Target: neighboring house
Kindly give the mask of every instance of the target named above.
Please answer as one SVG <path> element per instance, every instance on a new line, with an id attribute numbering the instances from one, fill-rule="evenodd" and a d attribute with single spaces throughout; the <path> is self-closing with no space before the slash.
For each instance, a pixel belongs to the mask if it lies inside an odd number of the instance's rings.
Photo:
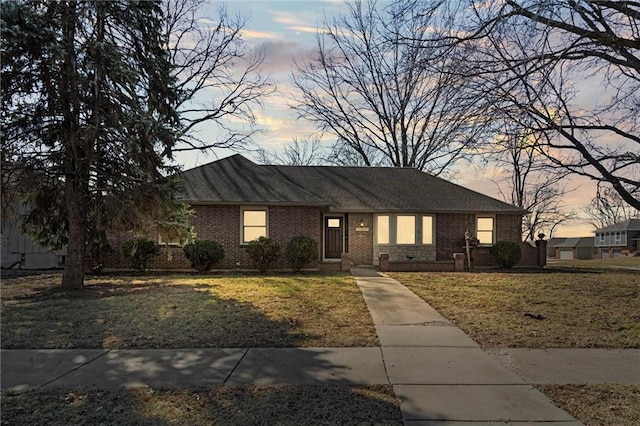
<path id="1" fill-rule="evenodd" d="M 65 262 L 66 250 L 52 250 L 37 243 L 29 236 L 22 232 L 20 220 L 19 216 L 15 218 L 3 215 L 1 227 L 1 251 L 0 262 L 2 268 L 26 269 L 49 269 L 63 267 Z M 22 206 L 18 210 L 18 215 L 26 215 L 27 209 Z"/>
<path id="2" fill-rule="evenodd" d="M 223 244 L 226 255 L 221 268 L 250 268 L 251 263 L 245 251 L 246 243 L 260 236 L 266 236 L 278 242 L 283 249 L 292 237 L 302 235 L 310 236 L 319 243 L 319 262 L 314 267 L 326 270 L 340 269 L 341 261 L 357 265 L 377 265 L 380 253 L 388 254 L 390 261 L 436 262 L 441 261 L 453 262 L 453 252 L 463 252 L 465 230 L 479 240 L 479 246 L 472 251 L 475 266 L 493 265 L 488 249 L 498 240 L 521 242 L 520 226 L 523 210 L 412 168 L 257 165 L 239 154 L 186 171 L 182 172 L 183 188 L 179 197 L 196 211 L 193 223 L 197 239 L 213 239 Z M 152 267 L 163 268 L 189 268 L 179 247 L 169 247 L 169 255 L 160 257 Z M 278 267 L 289 267 L 282 255 Z M 120 243 L 114 241 L 113 246 L 117 249 Z"/>
<path id="3" fill-rule="evenodd" d="M 567 239 L 565 238 L 567 237 L 553 237 L 547 240 L 547 248 L 548 246 L 547 252 L 547 256 L 550 258 L 556 258 L 556 251 L 553 247 L 557 244 L 562 242 Z"/>
<path id="4" fill-rule="evenodd" d="M 574 238 L 556 238 L 548 242 L 547 251 L 548 255 L 556 259 L 567 260 L 572 260 L 576 259 L 583 260 L 590 260 L 594 258 L 596 251 L 593 237 L 578 237 Z"/>
<path id="5" fill-rule="evenodd" d="M 640 219 L 631 219 L 617 223 L 613 225 L 595 230 L 595 245 L 597 249 L 597 257 L 603 259 L 625 255 L 634 252 L 640 252 Z"/>

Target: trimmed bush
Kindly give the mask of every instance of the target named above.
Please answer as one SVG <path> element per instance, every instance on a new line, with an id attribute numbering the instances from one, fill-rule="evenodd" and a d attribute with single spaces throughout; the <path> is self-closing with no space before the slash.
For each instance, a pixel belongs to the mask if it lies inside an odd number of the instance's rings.
<path id="1" fill-rule="evenodd" d="M 207 240 L 197 240 L 192 243 L 186 245 L 183 249 L 186 258 L 190 261 L 193 268 L 202 273 L 209 272 L 213 267 L 224 259 L 225 253 L 221 244 L 215 241 Z"/>
<path id="2" fill-rule="evenodd" d="M 144 238 L 137 238 L 135 239 L 131 239 L 125 242 L 122 246 L 122 252 L 124 256 L 130 259 L 134 268 L 140 271 L 146 271 L 148 267 L 148 262 L 151 257 L 159 255 L 160 249 L 154 241 Z"/>
<path id="3" fill-rule="evenodd" d="M 506 268 L 511 268 L 517 264 L 520 260 L 522 256 L 522 253 L 520 245 L 516 243 L 508 241 L 498 241 L 490 250 L 491 253 L 501 267 Z"/>
<path id="4" fill-rule="evenodd" d="M 286 256 L 290 263 L 294 272 L 300 272 L 301 269 L 309 263 L 318 259 L 318 243 L 312 238 L 305 236 L 297 236 L 290 240 L 286 248 Z"/>
<path id="5" fill-rule="evenodd" d="M 259 237 L 258 239 L 248 243 L 246 250 L 254 265 L 263 275 L 277 259 L 279 255 L 280 247 L 276 242 L 269 238 L 263 237 Z"/>

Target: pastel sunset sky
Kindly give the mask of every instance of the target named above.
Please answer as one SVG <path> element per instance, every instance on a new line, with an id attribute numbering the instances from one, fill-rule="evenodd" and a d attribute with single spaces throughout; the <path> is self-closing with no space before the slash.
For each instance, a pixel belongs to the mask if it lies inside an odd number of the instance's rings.
<path id="1" fill-rule="evenodd" d="M 225 3 L 231 13 L 238 12 L 249 19 L 242 36 L 251 47 L 263 49 L 266 55 L 261 71 L 270 75 L 277 86 L 275 93 L 264 100 L 263 106 L 255 111 L 258 126 L 263 130 L 252 139 L 255 146 L 275 153 L 295 139 L 307 138 L 314 130 L 310 123 L 297 119 L 290 106 L 295 100 L 290 78 L 295 62 L 302 63 L 314 53 L 316 33 L 326 19 L 330 19 L 344 10 L 344 3 L 340 1 L 246 1 L 242 0 Z M 498 199 L 502 199 L 494 181 L 501 179 L 494 168 L 477 166 L 459 165 L 450 179 L 456 183 Z M 573 177 L 566 183 L 575 190 L 565 196 L 565 204 L 570 211 L 578 212 L 595 196 L 596 184 L 585 178 Z M 234 152 L 222 150 L 205 153 L 178 153 L 175 160 L 186 169 L 229 156 Z M 557 229 L 554 235 L 560 237 L 591 236 L 593 229 L 585 222 L 577 220 Z M 205 126 L 200 129 L 200 138 L 216 138 L 215 126 Z M 213 13 L 211 20 L 215 20 L 215 10 L 221 3 L 211 1 L 208 5 Z M 257 161 L 251 153 L 243 154 Z"/>

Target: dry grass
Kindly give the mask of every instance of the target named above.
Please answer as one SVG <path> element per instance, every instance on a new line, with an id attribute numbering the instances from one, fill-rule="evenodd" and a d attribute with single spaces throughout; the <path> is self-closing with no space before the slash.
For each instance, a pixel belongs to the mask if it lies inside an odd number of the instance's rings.
<path id="1" fill-rule="evenodd" d="M 635 426 L 640 424 L 640 385 L 625 385 L 603 384 L 601 385 L 565 385 L 561 386 L 553 385 L 538 386 L 539 389 L 552 399 L 555 403 L 588 426 Z"/>
<path id="2" fill-rule="evenodd" d="M 210 390 L 191 390 L 163 391 L 141 388 L 108 391 L 86 390 L 66 391 L 62 390 L 42 391 L 2 395 L 2 424 L 92 425 L 96 424 L 177 425 L 230 425 L 253 424 L 288 425 L 315 424 L 373 424 L 402 425 L 401 414 L 391 386 L 358 386 L 324 385 L 320 386 L 270 386 L 216 387 Z"/>
<path id="3" fill-rule="evenodd" d="M 619 257 L 608 259 L 580 260 L 558 260 L 552 259 L 548 261 L 549 266 L 556 267 L 586 269 L 607 269 L 630 268 L 640 268 L 640 256 L 638 257 Z"/>
<path id="4" fill-rule="evenodd" d="M 573 348 L 640 348 L 640 274 L 636 272 L 619 272 L 609 271 L 605 273 L 592 272 L 576 273 L 560 272 L 544 273 L 397 273 L 392 275 L 425 300 L 484 347 Z M 536 319 L 526 315 L 540 315 L 542 319 Z"/>
<path id="5" fill-rule="evenodd" d="M 205 277 L 192 275 L 135 277 L 114 276 L 87 279 L 85 290 L 78 292 L 64 292 L 59 289 L 60 274 L 2 280 L 2 317 L 1 328 L 3 348 L 177 348 L 204 347 L 323 347 L 376 346 L 378 342 L 372 320 L 354 279 L 346 276 L 287 276 Z"/>

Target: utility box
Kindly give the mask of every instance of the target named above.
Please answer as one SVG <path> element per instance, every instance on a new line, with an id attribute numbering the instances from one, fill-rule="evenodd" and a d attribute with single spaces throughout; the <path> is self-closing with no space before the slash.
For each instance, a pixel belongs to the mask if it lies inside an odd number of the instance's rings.
<path id="1" fill-rule="evenodd" d="M 464 253 L 453 253 L 454 263 L 454 269 L 457 273 L 458 272 L 464 271 Z"/>

